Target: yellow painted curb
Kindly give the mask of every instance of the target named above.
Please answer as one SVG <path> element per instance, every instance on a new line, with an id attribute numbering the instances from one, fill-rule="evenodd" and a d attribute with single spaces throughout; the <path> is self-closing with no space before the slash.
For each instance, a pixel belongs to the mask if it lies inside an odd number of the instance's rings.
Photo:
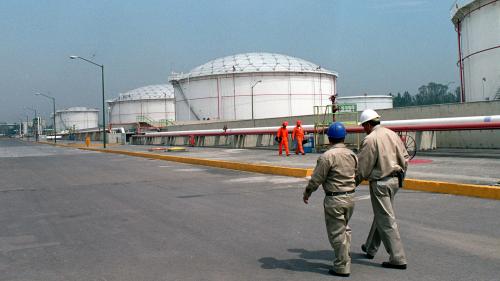
<path id="1" fill-rule="evenodd" d="M 500 200 L 500 187 L 494 186 L 479 185 L 469 184 L 463 184 L 444 182 L 426 180 L 406 179 L 404 185 L 404 189 L 406 189 L 422 191 L 438 193 L 442 193 L 458 195 L 475 197 L 493 199 Z"/>
<path id="2" fill-rule="evenodd" d="M 260 173 L 296 177 L 306 177 L 312 175 L 313 169 L 284 167 L 282 166 L 275 166 L 260 164 L 256 164 L 218 160 L 214 160 L 199 158 L 185 157 L 138 152 L 122 150 L 108 150 L 97 148 L 78 147 L 79 149 L 93 151 L 118 154 L 155 159 L 207 166 L 237 170 Z M 425 180 L 409 179 L 405 179 L 404 189 L 437 193 L 441 193 L 466 196 L 500 200 L 500 187 L 492 186 L 444 182 Z M 56 144 L 59 146 L 75 148 L 71 146 L 60 144 Z M 369 184 L 365 180 L 362 184 Z"/>

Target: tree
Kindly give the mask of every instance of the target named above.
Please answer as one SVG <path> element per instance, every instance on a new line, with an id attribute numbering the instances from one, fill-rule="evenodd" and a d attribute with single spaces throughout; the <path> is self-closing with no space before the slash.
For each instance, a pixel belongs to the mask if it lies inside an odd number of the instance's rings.
<path id="1" fill-rule="evenodd" d="M 448 85 L 445 85 L 433 82 L 430 82 L 428 85 L 424 85 L 418 88 L 418 93 L 414 97 L 407 91 L 405 91 L 402 96 L 399 92 L 397 96 L 393 97 L 393 103 L 394 107 L 402 107 L 416 105 L 427 105 L 434 104 L 451 103 L 455 103 L 460 101 L 460 87 L 457 87 L 453 93 L 448 91 Z"/>
<path id="2" fill-rule="evenodd" d="M 393 97 L 393 106 L 396 107 L 401 107 L 410 106 L 414 104 L 413 98 L 409 93 L 408 91 L 405 91 L 402 96 L 400 92 L 398 92 L 397 96 Z M 391 94 L 390 94 L 391 96 L 393 95 Z"/>

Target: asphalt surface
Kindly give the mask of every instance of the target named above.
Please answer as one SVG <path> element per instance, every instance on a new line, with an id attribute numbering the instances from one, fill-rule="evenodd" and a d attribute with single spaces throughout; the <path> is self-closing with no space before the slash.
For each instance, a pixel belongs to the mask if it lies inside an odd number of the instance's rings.
<path id="1" fill-rule="evenodd" d="M 314 193 L 308 206 L 301 202 L 301 193 L 306 183 L 304 179 L 250 173 L 73 149 L 24 143 L 13 140 L 0 140 L 0 280 L 285 280 L 336 280 L 327 274 L 333 255 L 326 236 L 322 206 L 322 191 Z M 396 208 L 399 226 L 409 263 L 407 271 L 384 269 L 379 264 L 389 258 L 382 248 L 373 261 L 362 258 L 360 248 L 369 230 L 372 214 L 366 186 L 360 186 L 356 193 L 356 208 L 350 224 L 353 230 L 352 252 L 353 262 L 350 280 L 498 280 L 498 266 L 500 262 L 500 221 L 498 217 L 500 201 L 402 190 L 396 196 Z"/>

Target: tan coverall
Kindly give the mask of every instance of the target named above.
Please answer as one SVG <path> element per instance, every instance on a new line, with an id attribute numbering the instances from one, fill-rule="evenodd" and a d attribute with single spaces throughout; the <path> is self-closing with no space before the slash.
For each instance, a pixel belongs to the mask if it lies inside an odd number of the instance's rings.
<path id="1" fill-rule="evenodd" d="M 355 187 L 355 175 L 358 163 L 356 155 L 342 143 L 335 145 L 318 158 L 316 166 L 309 182 L 304 192 L 308 197 L 322 185 L 325 192 L 347 192 L 354 191 Z M 351 259 L 349 254 L 350 250 L 351 233 L 348 224 L 354 209 L 354 193 L 331 196 L 325 196 L 324 203 L 324 210 L 326 226 L 329 241 L 335 253 L 335 259 L 333 263 L 334 270 L 338 273 L 349 274 L 350 272 Z"/>
<path id="2" fill-rule="evenodd" d="M 370 194 L 374 217 L 370 232 L 365 243 L 367 253 L 374 257 L 382 241 L 390 257 L 389 262 L 398 265 L 406 264 L 407 262 L 400 236 L 393 207 L 395 195 L 399 189 L 398 184 L 398 178 L 393 174 L 399 171 L 406 171 L 409 158 L 407 151 L 399 136 L 391 130 L 378 125 L 373 128 L 371 133 L 364 138 L 360 151 L 358 154 L 359 162 L 358 171 L 356 179 L 357 185 L 364 179 L 369 180 Z"/>

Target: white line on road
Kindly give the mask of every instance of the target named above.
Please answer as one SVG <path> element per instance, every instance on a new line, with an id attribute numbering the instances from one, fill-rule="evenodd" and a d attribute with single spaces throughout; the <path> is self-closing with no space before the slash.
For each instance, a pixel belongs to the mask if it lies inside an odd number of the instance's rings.
<path id="1" fill-rule="evenodd" d="M 192 168 L 188 168 L 184 169 L 176 169 L 173 171 L 186 172 L 197 172 L 206 171 L 206 169 Z"/>

